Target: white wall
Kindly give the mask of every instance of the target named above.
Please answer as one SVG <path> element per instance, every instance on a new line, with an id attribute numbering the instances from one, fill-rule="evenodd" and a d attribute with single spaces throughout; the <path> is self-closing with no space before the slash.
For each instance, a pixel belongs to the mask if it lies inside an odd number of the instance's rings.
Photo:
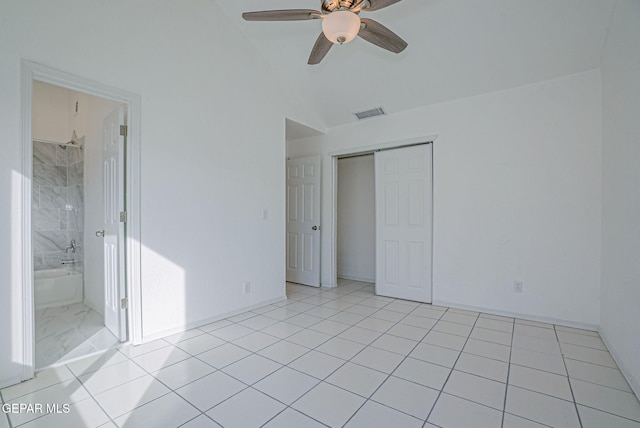
<path id="1" fill-rule="evenodd" d="M 22 372 L 21 223 L 21 171 L 20 60 L 24 58 L 141 95 L 142 104 L 141 133 L 142 277 L 143 333 L 146 338 L 284 296 L 284 214 L 285 116 L 294 110 L 296 120 L 311 124 L 315 120 L 303 117 L 304 108 L 286 104 L 281 96 L 282 82 L 269 65 L 215 4 L 208 0 L 177 2 L 167 0 L 113 1 L 83 0 L 3 2 L 0 18 L 0 142 L 4 154 L 0 158 L 0 296 L 0 385 L 18 380 Z M 242 281 L 252 282 L 252 294 L 242 295 Z M 262 209 L 268 209 L 268 220 L 261 220 Z"/>
<path id="2" fill-rule="evenodd" d="M 338 159 L 337 210 L 337 277 L 362 281 L 374 282 L 375 278 L 375 184 L 373 155 Z"/>
<path id="3" fill-rule="evenodd" d="M 37 139 L 62 143 L 66 143 L 71 140 L 69 108 L 68 110 L 70 92 L 69 90 L 40 82 L 34 82 L 33 93 L 34 99 L 32 113 L 32 135 L 33 139 Z"/>
<path id="4" fill-rule="evenodd" d="M 434 145 L 434 247 L 433 292 L 434 302 L 482 309 L 595 327 L 599 324 L 601 187 L 601 78 L 598 69 L 578 74 L 512 89 L 430 106 L 332 129 L 326 135 L 293 142 L 288 147 L 289 157 L 323 154 L 322 283 L 330 284 L 331 237 L 333 232 L 329 223 L 332 196 L 330 161 L 327 153 L 424 136 L 437 135 Z M 523 294 L 513 294 L 513 280 L 523 280 Z"/>
<path id="5" fill-rule="evenodd" d="M 640 2 L 631 0 L 620 0 L 617 4 L 603 58 L 603 208 L 602 231 L 603 235 L 602 266 L 602 293 L 601 334 L 636 393 L 640 397 L 640 335 L 637 330 L 640 325 L 640 224 L 640 28 Z"/>

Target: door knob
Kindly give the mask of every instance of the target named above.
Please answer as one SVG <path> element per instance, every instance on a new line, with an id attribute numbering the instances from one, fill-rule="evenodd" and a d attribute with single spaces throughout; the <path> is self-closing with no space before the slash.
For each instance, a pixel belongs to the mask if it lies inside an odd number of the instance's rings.
<path id="1" fill-rule="evenodd" d="M 315 231 L 318 230 L 318 226 L 313 226 L 312 229 L 313 230 Z"/>
<path id="2" fill-rule="evenodd" d="M 104 237 L 104 230 L 100 231 L 96 231 L 96 233 L 95 233 L 97 237 Z"/>

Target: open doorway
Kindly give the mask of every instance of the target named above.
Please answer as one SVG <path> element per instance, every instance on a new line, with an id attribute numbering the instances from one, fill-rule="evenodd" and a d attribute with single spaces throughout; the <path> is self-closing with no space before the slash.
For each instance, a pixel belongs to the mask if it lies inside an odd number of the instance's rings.
<path id="1" fill-rule="evenodd" d="M 104 169 L 104 121 L 112 112 L 127 108 L 124 104 L 35 80 L 33 84 L 32 125 L 33 148 L 32 215 L 35 318 L 35 366 L 36 370 L 113 347 L 120 344 L 122 338 L 118 331 L 112 331 L 106 323 L 105 259 L 102 238 L 95 235 L 95 231 L 104 231 L 105 203 L 113 195 L 105 195 L 106 187 Z M 123 181 L 114 189 L 117 194 L 124 195 Z"/>
<path id="2" fill-rule="evenodd" d="M 337 209 L 336 213 L 337 237 L 336 248 L 337 282 L 338 286 L 343 286 L 353 282 L 368 284 L 375 284 L 375 190 L 374 157 L 372 153 L 337 158 Z"/>
<path id="3" fill-rule="evenodd" d="M 23 267 L 24 363 L 23 380 L 33 377 L 33 371 L 106 350 L 127 341 L 141 343 L 139 258 L 140 254 L 139 181 L 139 97 L 131 94 L 23 60 L 23 205 L 22 209 L 24 261 Z"/>

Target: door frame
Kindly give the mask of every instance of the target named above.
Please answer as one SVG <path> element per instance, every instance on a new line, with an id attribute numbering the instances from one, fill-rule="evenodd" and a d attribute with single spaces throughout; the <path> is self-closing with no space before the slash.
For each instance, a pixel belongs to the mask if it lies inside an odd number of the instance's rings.
<path id="1" fill-rule="evenodd" d="M 330 254 L 330 278 L 331 283 L 322 285 L 326 287 L 337 287 L 337 223 L 338 159 L 367 154 L 372 154 L 377 151 L 394 149 L 422 144 L 433 144 L 437 138 L 437 134 L 431 136 L 419 137 L 391 142 L 357 147 L 329 152 L 328 155 L 331 159 L 331 193 L 330 202 L 331 206 L 329 223 L 331 240 L 331 244 L 329 248 Z M 433 211 L 432 214 L 432 263 L 433 261 L 433 244 L 434 240 L 433 231 Z M 433 181 L 434 175 L 435 163 L 433 163 L 432 174 L 432 184 L 435 191 L 435 185 Z M 433 267 L 431 272 L 432 298 L 433 300 Z"/>
<path id="2" fill-rule="evenodd" d="M 140 271 L 141 245 L 140 235 L 141 225 L 140 207 L 141 121 L 141 99 L 139 95 L 81 77 L 47 66 L 23 59 L 21 63 L 21 124 L 22 172 L 21 195 L 22 199 L 21 214 L 22 268 L 23 369 L 22 380 L 33 378 L 35 369 L 35 319 L 31 212 L 32 208 L 32 178 L 33 174 L 32 159 L 33 152 L 32 129 L 33 81 L 39 81 L 127 105 L 127 120 L 128 132 L 125 153 L 127 161 L 125 167 L 125 202 L 127 209 L 127 225 L 125 235 L 125 272 L 127 295 L 129 302 L 127 314 L 127 333 L 129 343 L 142 344 L 141 269 Z"/>

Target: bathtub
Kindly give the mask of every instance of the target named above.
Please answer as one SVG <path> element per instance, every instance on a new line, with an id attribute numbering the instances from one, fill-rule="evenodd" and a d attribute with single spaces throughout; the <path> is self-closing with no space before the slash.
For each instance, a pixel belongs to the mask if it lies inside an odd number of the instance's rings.
<path id="1" fill-rule="evenodd" d="M 81 273 L 68 271 L 63 269 L 52 269 L 35 271 L 34 276 L 34 297 L 36 310 L 82 302 L 83 298 L 83 279 Z"/>

